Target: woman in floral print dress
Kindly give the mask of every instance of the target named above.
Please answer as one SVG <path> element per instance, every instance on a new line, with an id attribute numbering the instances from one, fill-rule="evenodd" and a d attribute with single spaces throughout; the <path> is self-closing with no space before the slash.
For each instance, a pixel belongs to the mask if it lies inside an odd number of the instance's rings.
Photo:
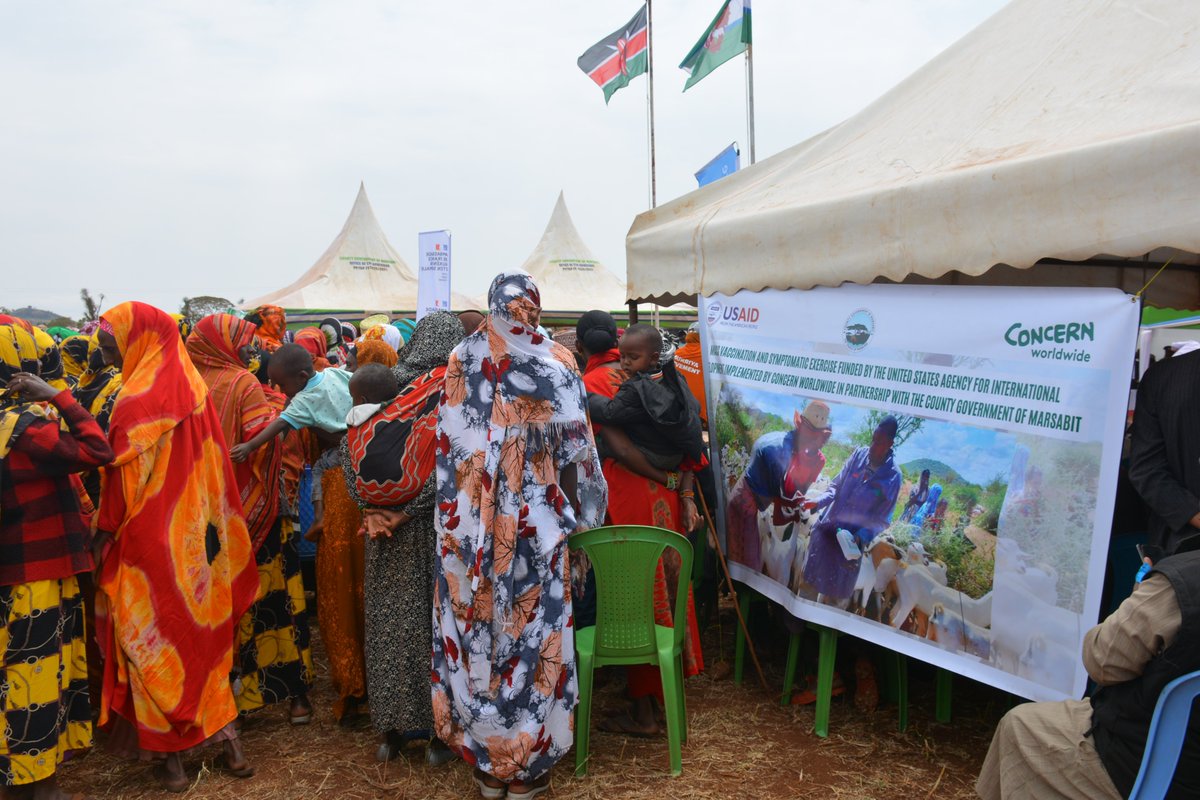
<path id="1" fill-rule="evenodd" d="M 484 798 L 530 798 L 547 788 L 548 770 L 571 748 L 577 691 L 567 536 L 602 524 L 608 495 L 586 413 L 586 397 L 572 353 L 537 332 L 541 297 L 531 277 L 520 271 L 496 276 L 489 291 L 490 314 L 483 326 L 454 349 L 448 365 L 442 405 L 438 413 L 437 500 L 438 557 L 435 566 L 433 661 L 433 710 L 438 736 L 476 768 L 475 779 Z"/>

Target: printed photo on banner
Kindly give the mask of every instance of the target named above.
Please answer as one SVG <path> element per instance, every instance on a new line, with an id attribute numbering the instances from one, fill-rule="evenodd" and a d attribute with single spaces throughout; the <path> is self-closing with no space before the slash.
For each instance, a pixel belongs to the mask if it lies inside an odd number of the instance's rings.
<path id="1" fill-rule="evenodd" d="M 970 329 L 999 332 L 977 343 L 951 334 L 956 320 L 943 320 L 946 339 L 928 325 L 922 350 L 920 327 L 893 328 L 892 320 L 903 318 L 904 287 L 846 287 L 822 292 L 761 292 L 753 308 L 724 297 L 707 301 L 705 353 L 712 437 L 721 472 L 725 545 L 735 575 L 801 617 L 828 624 L 1027 696 L 1066 697 L 1082 682 L 1079 652 L 1082 636 L 1095 621 L 1100 575 L 1095 574 L 1096 553 L 1107 545 L 1105 502 L 1111 504 L 1112 485 L 1101 475 L 1120 449 L 1103 420 L 1111 413 L 1124 417 L 1117 389 L 1127 370 L 1108 366 L 1099 347 L 1086 367 L 1066 368 L 1016 356 L 1003 337 L 1012 306 L 972 307 L 972 292 L 958 287 L 951 305 L 971 321 Z M 822 315 L 838 330 L 825 341 L 788 339 L 775 323 L 805 318 L 805 330 L 818 331 Z M 830 308 L 841 291 L 849 308 Z M 1126 320 L 1113 319 L 1113 326 L 1134 330 Z"/>

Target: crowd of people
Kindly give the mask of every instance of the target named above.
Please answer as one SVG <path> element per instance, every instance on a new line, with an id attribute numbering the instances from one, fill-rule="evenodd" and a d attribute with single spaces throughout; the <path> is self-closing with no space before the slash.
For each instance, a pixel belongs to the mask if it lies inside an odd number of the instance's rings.
<path id="1" fill-rule="evenodd" d="M 355 326 L 333 318 L 293 332 L 276 306 L 188 321 L 139 301 L 117 304 L 81 333 L 51 334 L 17 318 L 0 316 L 0 595 L 5 738 L 0 760 L 4 798 L 72 798 L 57 785 L 58 767 L 92 748 L 95 727 L 111 752 L 149 763 L 161 788 L 177 793 L 189 788 L 189 761 L 219 745 L 218 766 L 238 778 L 255 774 L 238 734 L 244 716 L 277 706 L 293 726 L 328 712 L 345 725 L 365 715 L 380 736 L 377 757 L 390 760 L 411 741 L 425 741 L 432 765 L 460 757 L 471 764 L 482 797 L 531 798 L 546 789 L 549 769 L 571 748 L 577 691 L 572 631 L 594 619 L 594 580 L 567 550 L 568 535 L 607 523 L 655 524 L 684 534 L 698 526 L 696 472 L 708 468 L 697 400 L 663 354 L 663 339 L 652 326 L 633 326 L 620 338 L 614 318 L 599 310 L 583 315 L 572 353 L 541 328 L 539 289 L 525 272 L 505 272 L 494 278 L 486 312 L 434 312 L 417 322 L 376 315 Z M 310 473 L 312 522 L 303 537 L 316 542 L 316 618 L 336 699 L 331 709 L 313 708 L 312 616 L 298 553 Z M 629 708 L 605 722 L 615 730 L 656 733 L 663 686 L 655 668 L 628 669 Z M 666 558 L 656 578 L 656 622 L 669 625 L 678 565 Z M 690 676 L 704 669 L 696 621 L 689 604 L 684 669 Z"/>
<path id="2" fill-rule="evenodd" d="M 59 765 L 90 750 L 98 727 L 110 752 L 149 763 L 160 787 L 176 793 L 189 788 L 188 762 L 219 745 L 218 766 L 237 778 L 255 774 L 238 734 L 244 717 L 278 706 L 293 726 L 326 712 L 345 724 L 365 716 L 379 735 L 378 759 L 393 759 L 410 741 L 424 742 L 431 765 L 463 758 L 483 798 L 526 800 L 547 790 L 549 770 L 571 748 L 577 693 L 573 630 L 595 623 L 594 577 L 568 550 L 569 535 L 604 524 L 653 525 L 685 534 L 699 527 L 698 497 L 711 477 L 701 428 L 706 404 L 693 390 L 699 345 L 693 332 L 671 359 L 659 330 L 635 324 L 622 333 L 606 311 L 582 314 L 567 349 L 540 325 L 541 296 L 529 274 L 505 271 L 492 281 L 487 312 L 432 312 L 418 322 L 375 315 L 355 326 L 333 318 L 293 332 L 279 307 L 187 320 L 137 301 L 117 304 L 81 333 L 48 331 L 0 314 L 0 716 L 0 776 L 3 798 L 82 798 L 58 787 Z M 1130 478 L 1154 515 L 1147 572 L 1128 601 L 1084 639 L 1083 662 L 1100 689 L 1088 700 L 1019 706 L 1002 719 L 976 785 L 981 797 L 1118 797 L 1133 786 L 1156 696 L 1169 680 L 1200 665 L 1194 630 L 1200 617 L 1200 521 L 1193 389 L 1200 372 L 1200 352 L 1182 354 L 1149 372 L 1134 422 Z M 761 560 L 753 525 L 765 513 L 782 522 L 806 511 L 821 511 L 803 573 L 825 602 L 840 602 L 851 579 L 835 530 L 849 530 L 859 545 L 870 542 L 899 501 L 900 480 L 892 459 L 897 422 L 885 416 L 821 495 L 805 495 L 823 470 L 830 409 L 814 400 L 795 414 L 793 430 L 762 437 L 727 503 L 730 557 L 749 565 Z M 602 728 L 628 734 L 661 734 L 662 679 L 651 666 L 625 670 L 628 707 L 603 720 Z M 316 615 L 336 699 L 331 709 L 314 708 L 311 615 L 298 549 L 308 502 L 313 516 L 304 537 L 316 542 Z M 689 677 L 705 669 L 690 588 L 685 620 L 672 620 L 679 564 L 664 556 L 655 578 L 655 622 L 685 626 L 683 668 Z M 901 516 L 917 525 L 936 519 L 944 499 L 926 470 L 910 491 Z M 1195 790 L 1196 722 L 1175 780 L 1181 797 Z M 302 490 L 311 467 L 311 498 Z"/>

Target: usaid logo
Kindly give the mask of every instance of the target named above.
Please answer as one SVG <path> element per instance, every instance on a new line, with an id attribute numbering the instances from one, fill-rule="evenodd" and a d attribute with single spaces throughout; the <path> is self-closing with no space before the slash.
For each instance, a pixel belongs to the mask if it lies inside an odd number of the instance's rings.
<path id="1" fill-rule="evenodd" d="M 723 309 L 723 304 L 719 301 L 714 301 L 709 306 L 707 312 L 707 322 L 710 326 L 715 324 L 720 317 Z"/>
<path id="2" fill-rule="evenodd" d="M 737 327 L 751 328 L 756 327 L 760 317 L 760 308 L 748 306 L 726 305 L 716 301 L 708 308 L 707 319 L 709 325 L 714 325 L 719 322 Z"/>

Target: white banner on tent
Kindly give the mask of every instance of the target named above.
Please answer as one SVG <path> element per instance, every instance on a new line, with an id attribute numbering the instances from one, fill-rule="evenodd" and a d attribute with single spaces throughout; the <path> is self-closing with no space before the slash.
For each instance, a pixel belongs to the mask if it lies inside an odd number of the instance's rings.
<path id="1" fill-rule="evenodd" d="M 449 230 L 439 230 L 419 233 L 419 268 L 418 291 L 416 317 L 418 321 L 428 313 L 441 310 L 447 311 L 451 309 L 451 235 Z"/>
<path id="2" fill-rule="evenodd" d="M 1119 290 L 846 285 L 812 290 L 746 292 L 702 298 L 701 319 L 714 455 L 720 469 L 723 519 L 732 574 L 803 619 L 826 625 L 1026 697 L 1047 700 L 1081 696 L 1087 677 L 1080 659 L 1081 638 L 1098 616 L 1139 307 Z"/>

